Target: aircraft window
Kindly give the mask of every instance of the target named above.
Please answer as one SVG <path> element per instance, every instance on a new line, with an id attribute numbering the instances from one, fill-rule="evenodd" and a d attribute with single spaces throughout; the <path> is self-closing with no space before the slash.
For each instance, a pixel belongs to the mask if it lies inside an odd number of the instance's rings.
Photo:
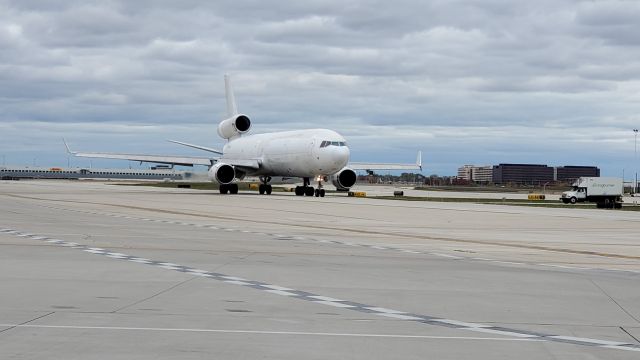
<path id="1" fill-rule="evenodd" d="M 322 144 L 321 142 L 320 148 L 324 148 L 324 147 L 328 146 L 328 141 L 322 141 Z"/>

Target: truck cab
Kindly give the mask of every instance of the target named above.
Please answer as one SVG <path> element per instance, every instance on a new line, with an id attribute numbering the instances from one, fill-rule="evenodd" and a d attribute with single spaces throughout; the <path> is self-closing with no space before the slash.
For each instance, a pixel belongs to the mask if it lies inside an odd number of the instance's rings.
<path id="1" fill-rule="evenodd" d="M 572 190 L 567 191 L 563 192 L 561 198 L 563 203 L 567 204 L 569 203 L 574 204 L 578 202 L 582 202 L 586 201 L 587 195 L 587 189 L 583 187 L 573 186 Z"/>

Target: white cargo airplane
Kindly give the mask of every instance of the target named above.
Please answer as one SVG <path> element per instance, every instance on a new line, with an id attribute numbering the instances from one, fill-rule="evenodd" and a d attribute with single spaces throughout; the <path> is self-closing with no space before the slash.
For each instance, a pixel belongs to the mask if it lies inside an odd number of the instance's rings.
<path id="1" fill-rule="evenodd" d="M 303 179 L 303 186 L 296 186 L 295 195 L 323 197 L 325 193 L 322 183 L 330 179 L 337 189 L 345 191 L 355 185 L 357 177 L 355 170 L 422 170 L 420 151 L 415 164 L 365 163 L 349 163 L 350 152 L 345 139 L 335 131 L 324 129 L 297 130 L 248 135 L 252 123 L 247 115 L 238 113 L 229 77 L 225 75 L 225 84 L 228 118 L 218 124 L 218 135 L 228 141 L 222 150 L 171 140 L 171 142 L 220 155 L 219 157 L 199 157 L 73 152 L 65 145 L 70 154 L 80 157 L 118 159 L 185 166 L 202 165 L 209 167 L 208 177 L 219 185 L 221 194 L 238 194 L 237 181 L 247 176 L 259 176 L 262 183 L 259 187 L 260 194 L 272 194 L 271 177 L 298 177 Z M 311 185 L 312 178 L 319 184 L 315 190 Z"/>

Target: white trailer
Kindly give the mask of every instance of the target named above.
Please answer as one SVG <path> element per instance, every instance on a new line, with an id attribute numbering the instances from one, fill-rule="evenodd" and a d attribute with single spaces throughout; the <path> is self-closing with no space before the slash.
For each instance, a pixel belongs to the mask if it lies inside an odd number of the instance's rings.
<path id="1" fill-rule="evenodd" d="M 562 192 L 561 201 L 566 204 L 570 203 L 574 204 L 578 202 L 596 202 L 598 208 L 622 208 L 623 182 L 621 178 L 603 177 L 581 177 L 574 182 L 572 190 Z"/>

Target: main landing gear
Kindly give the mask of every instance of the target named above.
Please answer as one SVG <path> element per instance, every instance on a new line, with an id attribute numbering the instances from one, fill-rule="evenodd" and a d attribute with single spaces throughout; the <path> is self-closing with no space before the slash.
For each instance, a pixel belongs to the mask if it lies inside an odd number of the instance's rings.
<path id="1" fill-rule="evenodd" d="M 259 193 L 262 195 L 266 194 L 269 195 L 272 193 L 272 186 L 269 184 L 267 184 L 271 181 L 271 177 L 267 176 L 261 176 L 259 180 L 263 183 L 259 185 Z"/>
<path id="2" fill-rule="evenodd" d="M 322 182 L 320 178 L 318 181 L 318 188 L 314 189 L 310 184 L 310 178 L 303 178 L 303 186 L 297 186 L 295 189 L 295 194 L 298 196 L 306 196 L 325 197 L 325 191 L 322 187 Z"/>
<path id="3" fill-rule="evenodd" d="M 238 189 L 239 191 L 238 185 L 237 183 L 233 183 L 231 184 L 220 184 L 219 186 L 219 190 L 221 194 L 228 194 L 226 193 L 234 194 L 238 194 Z"/>

